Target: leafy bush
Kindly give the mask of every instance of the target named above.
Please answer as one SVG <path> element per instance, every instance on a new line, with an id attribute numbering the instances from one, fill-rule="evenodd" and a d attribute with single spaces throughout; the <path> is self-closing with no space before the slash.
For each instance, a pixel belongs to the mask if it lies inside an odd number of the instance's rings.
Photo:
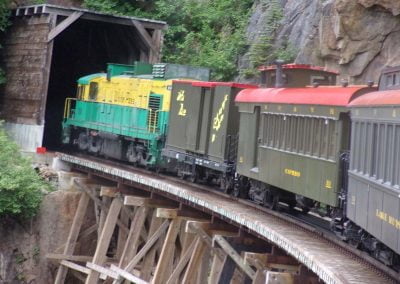
<path id="1" fill-rule="evenodd" d="M 22 156 L 16 144 L 10 140 L 2 126 L 0 124 L 0 218 L 6 218 L 13 217 L 24 218 L 33 216 L 36 213 L 41 201 L 42 196 L 41 189 L 48 188 L 48 185 L 40 178 L 32 167 L 30 161 Z"/>

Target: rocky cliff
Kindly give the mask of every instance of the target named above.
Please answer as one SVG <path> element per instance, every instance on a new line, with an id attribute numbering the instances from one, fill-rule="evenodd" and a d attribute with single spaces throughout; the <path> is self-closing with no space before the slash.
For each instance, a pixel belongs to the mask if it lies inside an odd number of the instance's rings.
<path id="1" fill-rule="evenodd" d="M 253 12 L 247 32 L 249 46 L 253 45 L 267 27 L 266 20 L 272 12 L 271 3 L 276 2 L 280 5 L 283 15 L 279 22 L 279 27 L 274 34 L 274 44 L 277 49 L 284 41 L 288 41 L 295 49 L 295 62 L 319 65 L 341 73 L 341 77 L 347 79 L 352 83 L 364 83 L 370 80 L 378 81 L 381 68 L 400 64 L 400 53 L 397 49 L 400 42 L 400 1 L 385 0 L 256 0 L 253 8 Z M 250 65 L 248 53 L 240 61 L 240 68 L 246 68 Z"/>

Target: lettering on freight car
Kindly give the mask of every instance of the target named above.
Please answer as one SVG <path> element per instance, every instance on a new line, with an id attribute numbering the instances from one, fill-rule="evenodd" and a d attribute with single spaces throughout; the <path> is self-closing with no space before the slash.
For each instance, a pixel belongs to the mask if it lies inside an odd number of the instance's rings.
<path id="1" fill-rule="evenodd" d="M 315 108 L 314 107 L 310 107 L 310 112 L 313 113 L 315 112 Z"/>
<path id="2" fill-rule="evenodd" d="M 184 101 L 185 99 L 185 92 L 186 91 L 182 90 L 178 92 L 177 99 L 175 100 L 180 101 Z"/>
<path id="3" fill-rule="evenodd" d="M 213 119 L 213 131 L 214 129 L 217 133 L 218 132 L 221 126 L 224 119 L 224 113 L 228 99 L 228 95 L 225 95 L 220 107 L 217 113 Z M 213 133 L 211 137 L 211 141 L 212 143 L 215 141 L 216 137 L 216 133 Z"/>
<path id="4" fill-rule="evenodd" d="M 295 177 L 299 177 L 301 176 L 301 172 L 291 169 L 288 169 L 286 168 L 285 167 L 284 172 L 286 175 L 290 175 Z"/>
<path id="5" fill-rule="evenodd" d="M 327 179 L 325 183 L 325 188 L 330 189 L 332 189 L 332 181 Z"/>
<path id="6" fill-rule="evenodd" d="M 215 117 L 214 116 L 213 125 L 213 129 L 217 131 L 219 130 L 223 121 L 224 117 L 224 112 L 227 100 L 228 100 L 228 95 L 225 95 L 224 100 L 223 100 L 219 109 Z"/>
<path id="7" fill-rule="evenodd" d="M 392 117 L 396 117 L 397 116 L 395 108 L 392 112 Z"/>
<path id="8" fill-rule="evenodd" d="M 181 116 L 186 116 L 187 111 L 184 106 L 184 103 L 183 103 L 185 99 L 185 92 L 186 91 L 182 90 L 178 92 L 177 99 L 175 99 L 179 102 L 181 102 L 180 104 L 180 108 L 178 112 L 178 115 Z"/>
<path id="9" fill-rule="evenodd" d="M 180 108 L 178 114 L 180 116 L 186 116 L 187 110 L 184 108 L 184 104 L 182 103 L 180 103 Z"/>
<path id="10" fill-rule="evenodd" d="M 335 113 L 335 109 L 334 108 L 330 108 L 330 112 L 329 110 L 330 115 L 334 115 Z"/>
<path id="11" fill-rule="evenodd" d="M 399 230 L 400 230 L 400 220 L 392 216 L 391 216 L 385 212 L 378 209 L 376 209 L 376 217 L 381 220 L 389 224 Z"/>
<path id="12" fill-rule="evenodd" d="M 351 197 L 351 205 L 355 205 L 356 201 L 356 198 L 353 194 Z"/>
<path id="13" fill-rule="evenodd" d="M 293 107 L 293 112 L 297 112 L 297 107 Z"/>

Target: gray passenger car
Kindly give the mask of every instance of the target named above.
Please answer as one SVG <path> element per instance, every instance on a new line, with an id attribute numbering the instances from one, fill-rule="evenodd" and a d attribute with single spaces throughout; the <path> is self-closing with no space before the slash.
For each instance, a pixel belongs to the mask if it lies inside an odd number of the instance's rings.
<path id="1" fill-rule="evenodd" d="M 390 68 L 383 73 L 380 84 L 380 91 L 367 94 L 353 101 L 350 105 L 351 109 L 352 131 L 347 210 L 347 217 L 368 233 L 361 237 L 362 244 L 369 250 L 373 251 L 376 257 L 390 265 L 393 261 L 394 254 L 391 250 L 399 254 L 400 250 L 400 69 Z M 384 247 L 378 242 L 384 243 Z"/>

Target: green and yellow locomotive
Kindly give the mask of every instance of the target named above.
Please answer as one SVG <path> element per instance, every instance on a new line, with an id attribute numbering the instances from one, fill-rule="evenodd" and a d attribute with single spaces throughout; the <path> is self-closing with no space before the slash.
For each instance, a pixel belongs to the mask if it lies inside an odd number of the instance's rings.
<path id="1" fill-rule="evenodd" d="M 130 162 L 152 168 L 160 164 L 160 155 L 165 139 L 168 124 L 172 83 L 172 79 L 181 78 L 199 80 L 208 80 L 210 71 L 206 68 L 194 67 L 172 64 L 150 64 L 137 62 L 133 65 L 108 64 L 107 73 L 92 74 L 78 79 L 77 98 L 67 98 L 64 111 L 63 132 L 63 143 L 77 146 L 80 150 L 120 160 L 126 160 Z"/>

